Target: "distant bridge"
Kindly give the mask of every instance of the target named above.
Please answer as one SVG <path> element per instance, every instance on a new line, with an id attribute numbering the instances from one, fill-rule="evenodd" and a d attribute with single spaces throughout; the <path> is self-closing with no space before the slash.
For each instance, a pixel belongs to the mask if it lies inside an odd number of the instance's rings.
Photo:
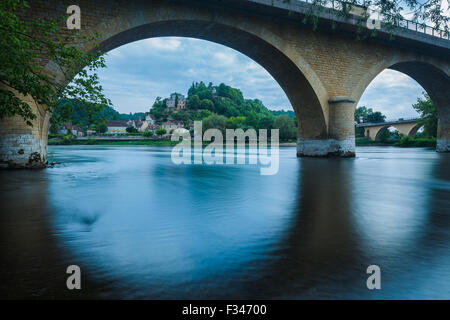
<path id="1" fill-rule="evenodd" d="M 386 130 L 391 126 L 395 128 L 402 134 L 406 136 L 414 137 L 419 129 L 422 125 L 418 123 L 418 118 L 400 118 L 396 120 L 389 120 L 385 122 L 373 123 L 360 123 L 355 126 L 359 128 L 364 128 L 364 136 L 368 138 L 373 141 L 378 140 L 382 133 Z"/>

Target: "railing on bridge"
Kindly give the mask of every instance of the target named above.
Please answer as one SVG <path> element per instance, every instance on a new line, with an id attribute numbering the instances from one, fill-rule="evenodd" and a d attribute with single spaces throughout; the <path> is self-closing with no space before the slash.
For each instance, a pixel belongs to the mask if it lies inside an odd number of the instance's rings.
<path id="1" fill-rule="evenodd" d="M 415 117 L 409 117 L 411 118 L 406 118 L 390 119 L 386 120 L 383 122 L 372 123 L 370 122 L 365 122 L 357 123 L 356 126 L 359 127 L 375 126 L 382 125 L 396 124 L 403 123 L 416 122 L 420 119 Z"/>
<path id="2" fill-rule="evenodd" d="M 420 23 L 409 20 L 402 17 L 397 17 L 384 15 L 388 17 L 387 21 L 393 22 L 393 25 L 400 28 L 414 31 L 437 37 L 448 40 L 450 39 L 450 34 L 448 31 L 447 34 L 444 30 L 429 26 L 424 23 Z M 350 13 L 363 19 L 367 20 L 370 15 L 368 11 L 368 7 L 363 5 L 356 5 L 348 2 L 337 0 L 330 0 L 325 3 L 324 7 L 335 10 L 340 11 L 347 10 L 350 6 Z M 295 2 L 300 2 L 312 4 L 318 4 L 313 0 L 289 0 Z"/>

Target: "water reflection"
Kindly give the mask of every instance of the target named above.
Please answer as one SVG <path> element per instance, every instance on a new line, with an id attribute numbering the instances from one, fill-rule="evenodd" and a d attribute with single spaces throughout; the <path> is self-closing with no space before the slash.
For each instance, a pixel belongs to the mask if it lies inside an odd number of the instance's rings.
<path id="1" fill-rule="evenodd" d="M 170 149 L 137 147 L 52 147 L 53 158 L 65 164 L 45 171 L 0 173 L 1 229 L 1 270 L 5 278 L 0 288 L 0 297 L 82 298 L 340 298 L 448 298 L 450 294 L 450 189 L 449 156 L 422 149 L 360 148 L 356 159 L 297 159 L 292 148 L 280 149 L 280 172 L 274 176 L 260 176 L 258 166 L 208 166 L 196 165 L 174 166 L 170 160 Z M 70 264 L 79 264 L 83 272 L 83 289 L 77 292 L 65 290 L 65 268 Z M 371 291 L 366 288 L 366 267 L 375 263 L 382 268 L 382 291 Z"/>

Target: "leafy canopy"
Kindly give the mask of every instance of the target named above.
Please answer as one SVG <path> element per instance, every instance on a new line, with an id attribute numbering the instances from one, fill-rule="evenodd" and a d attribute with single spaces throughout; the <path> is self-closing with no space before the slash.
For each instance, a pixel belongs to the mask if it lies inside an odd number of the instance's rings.
<path id="1" fill-rule="evenodd" d="M 437 122 L 438 122 L 436 109 L 428 94 L 424 93 L 423 92 L 424 98 L 419 97 L 416 104 L 413 104 L 413 108 L 420 114 L 420 118 L 418 122 L 421 125 L 423 125 L 423 136 L 428 137 L 437 137 Z"/>
<path id="2" fill-rule="evenodd" d="M 105 97 L 95 70 L 105 67 L 104 58 L 100 52 L 92 53 L 84 53 L 78 47 L 85 42 L 96 41 L 100 36 L 87 37 L 80 35 L 79 31 L 66 29 L 60 26 L 65 25 L 65 16 L 58 19 L 45 19 L 38 18 L 30 22 L 24 18 L 30 8 L 26 1 L 18 0 L 1 0 L 0 5 L 0 68 L 0 118 L 17 115 L 23 118 L 28 125 L 32 125 L 31 120 L 37 118 L 27 101 L 22 101 L 15 93 L 30 97 L 37 104 L 52 111 L 58 107 L 58 99 L 68 100 L 77 99 L 84 108 L 90 113 L 96 113 L 106 105 L 111 105 L 110 100 Z M 71 112 L 72 105 L 64 104 L 59 107 L 64 109 L 60 114 L 64 116 Z"/>
<path id="3" fill-rule="evenodd" d="M 303 23 L 312 23 L 314 29 L 318 27 L 319 13 L 329 8 L 337 9 L 338 16 L 349 18 L 353 8 L 360 7 L 375 9 L 378 11 L 377 19 L 384 23 L 391 33 L 395 33 L 396 27 L 404 24 L 403 22 L 406 18 L 423 26 L 427 25 L 443 31 L 445 36 L 449 36 L 449 15 L 444 12 L 445 8 L 443 6 L 444 1 L 440 0 L 347 0 L 343 1 L 327 0 L 309 0 L 312 5 L 306 15 L 302 20 Z M 361 19 L 358 23 L 358 36 L 363 33 L 365 20 Z M 370 36 L 375 36 L 378 30 L 375 29 L 370 32 Z M 282 0 L 283 2 L 290 3 L 297 0 Z M 335 28 L 335 23 L 332 23 L 332 28 Z"/>

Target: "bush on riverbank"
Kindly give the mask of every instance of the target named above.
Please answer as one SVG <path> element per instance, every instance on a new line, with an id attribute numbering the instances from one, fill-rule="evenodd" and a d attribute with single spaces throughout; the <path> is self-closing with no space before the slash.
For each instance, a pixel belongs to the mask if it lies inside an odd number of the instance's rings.
<path id="1" fill-rule="evenodd" d="M 396 141 L 397 140 L 378 141 L 368 140 L 370 139 L 364 138 L 357 138 L 355 141 L 356 146 L 389 146 L 393 145 Z"/>
<path id="2" fill-rule="evenodd" d="M 393 145 L 399 147 L 436 147 L 436 138 L 412 138 L 407 136 L 403 136 L 400 140 L 394 143 Z"/>
<path id="3" fill-rule="evenodd" d="M 402 136 L 399 140 L 393 140 L 395 139 L 384 141 L 373 141 L 366 138 L 362 138 L 356 139 L 356 146 L 384 146 L 407 147 L 436 147 L 436 138 L 414 138 L 406 136 Z"/>

